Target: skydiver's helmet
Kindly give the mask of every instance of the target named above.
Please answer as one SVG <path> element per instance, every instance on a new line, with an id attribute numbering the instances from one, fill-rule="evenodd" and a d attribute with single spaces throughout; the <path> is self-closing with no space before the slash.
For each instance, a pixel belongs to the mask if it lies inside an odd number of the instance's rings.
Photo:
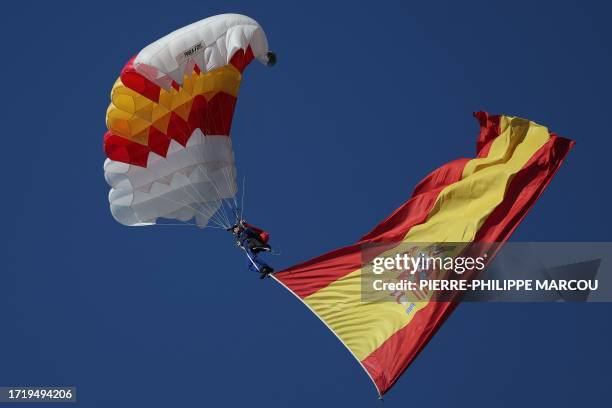
<path id="1" fill-rule="evenodd" d="M 228 231 L 231 231 L 234 235 L 238 235 L 240 233 L 243 228 L 244 227 L 240 224 L 237 224 L 228 229 Z"/>
<path id="2" fill-rule="evenodd" d="M 231 232 L 235 235 L 238 235 L 246 226 L 246 222 L 244 219 L 240 219 L 236 224 L 231 227 L 227 229 L 227 231 Z"/>

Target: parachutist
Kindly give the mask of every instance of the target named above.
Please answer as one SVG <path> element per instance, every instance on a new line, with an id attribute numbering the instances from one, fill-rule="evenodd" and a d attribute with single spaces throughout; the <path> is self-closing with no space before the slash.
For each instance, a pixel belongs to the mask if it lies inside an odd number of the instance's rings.
<path id="1" fill-rule="evenodd" d="M 228 230 L 232 232 L 236 240 L 236 244 L 245 251 L 248 259 L 248 266 L 249 270 L 260 273 L 260 279 L 263 279 L 275 271 L 275 270 L 259 258 L 259 253 L 271 251 L 271 247 L 266 243 L 269 239 L 269 234 L 265 231 L 249 224 L 245 220 L 241 220 Z"/>

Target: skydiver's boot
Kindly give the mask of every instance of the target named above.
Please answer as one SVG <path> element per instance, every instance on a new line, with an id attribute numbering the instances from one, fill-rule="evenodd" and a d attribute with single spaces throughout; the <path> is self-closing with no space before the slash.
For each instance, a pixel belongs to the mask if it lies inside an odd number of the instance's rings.
<path id="1" fill-rule="evenodd" d="M 273 268 L 269 267 L 270 266 L 266 266 L 262 268 L 260 272 L 260 279 L 263 279 L 267 277 L 274 272 Z"/>

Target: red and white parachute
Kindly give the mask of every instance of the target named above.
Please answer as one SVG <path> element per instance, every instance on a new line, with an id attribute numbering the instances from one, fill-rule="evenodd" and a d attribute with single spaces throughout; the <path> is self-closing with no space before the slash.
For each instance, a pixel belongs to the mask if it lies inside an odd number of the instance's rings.
<path id="1" fill-rule="evenodd" d="M 238 210 L 236 174 L 230 131 L 234 108 L 244 69 L 254 58 L 271 66 L 275 61 L 275 55 L 269 52 L 266 36 L 259 24 L 251 18 L 236 14 L 225 14 L 208 18 L 184 27 L 161 38 L 144 48 L 126 64 L 111 91 L 111 102 L 106 115 L 107 131 L 104 137 L 104 148 L 107 158 L 104 164 L 105 177 L 111 188 L 109 195 L 110 208 L 115 219 L 124 225 L 137 226 L 156 224 L 159 218 L 173 219 L 185 222 L 193 219 L 198 226 L 229 227 L 233 221 L 223 209 Z"/>

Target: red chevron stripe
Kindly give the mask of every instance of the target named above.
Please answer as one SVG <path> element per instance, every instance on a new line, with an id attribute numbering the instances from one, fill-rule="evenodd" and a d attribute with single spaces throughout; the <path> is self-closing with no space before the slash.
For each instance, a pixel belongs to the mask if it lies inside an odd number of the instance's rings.
<path id="1" fill-rule="evenodd" d="M 230 136 L 231 123 L 236 100 L 234 96 L 223 93 L 217 93 L 209 102 L 202 96 L 196 96 L 187 122 L 172 111 L 167 130 L 165 134 L 152 126 L 148 128 L 149 134 L 148 145 L 143 145 L 111 132 L 107 131 L 104 138 L 104 150 L 108 158 L 113 160 L 146 167 L 149 153 L 153 152 L 163 157 L 167 155 L 167 150 L 172 138 L 185 147 L 195 128 L 200 128 L 205 135 L 213 135 Z"/>
<path id="2" fill-rule="evenodd" d="M 152 126 L 148 130 L 148 146 L 143 145 L 108 131 L 104 135 L 104 150 L 107 156 L 113 160 L 146 167 L 149 153 L 153 152 L 163 157 L 166 156 L 171 139 L 175 140 L 185 146 L 194 130 L 198 128 L 206 135 L 225 135 L 229 137 L 236 99 L 237 98 L 231 95 L 219 92 L 208 101 L 201 95 L 196 96 L 193 101 L 187 122 L 172 111 L 166 134 Z M 125 86 L 159 104 L 160 87 L 136 71 L 133 64 L 136 57 L 132 57 L 121 71 L 121 81 Z M 255 57 L 250 46 L 245 50 L 239 50 L 235 52 L 230 62 L 241 73 Z M 200 68 L 196 65 L 193 70 L 197 73 L 201 72 Z M 173 82 L 172 86 L 179 90 L 179 85 Z"/>
<path id="3" fill-rule="evenodd" d="M 122 70 L 120 75 L 121 81 L 126 87 L 140 94 L 157 103 L 159 102 L 159 97 L 161 88 L 157 85 L 136 71 L 133 65 L 136 56 L 133 56 L 127 63 Z"/>

